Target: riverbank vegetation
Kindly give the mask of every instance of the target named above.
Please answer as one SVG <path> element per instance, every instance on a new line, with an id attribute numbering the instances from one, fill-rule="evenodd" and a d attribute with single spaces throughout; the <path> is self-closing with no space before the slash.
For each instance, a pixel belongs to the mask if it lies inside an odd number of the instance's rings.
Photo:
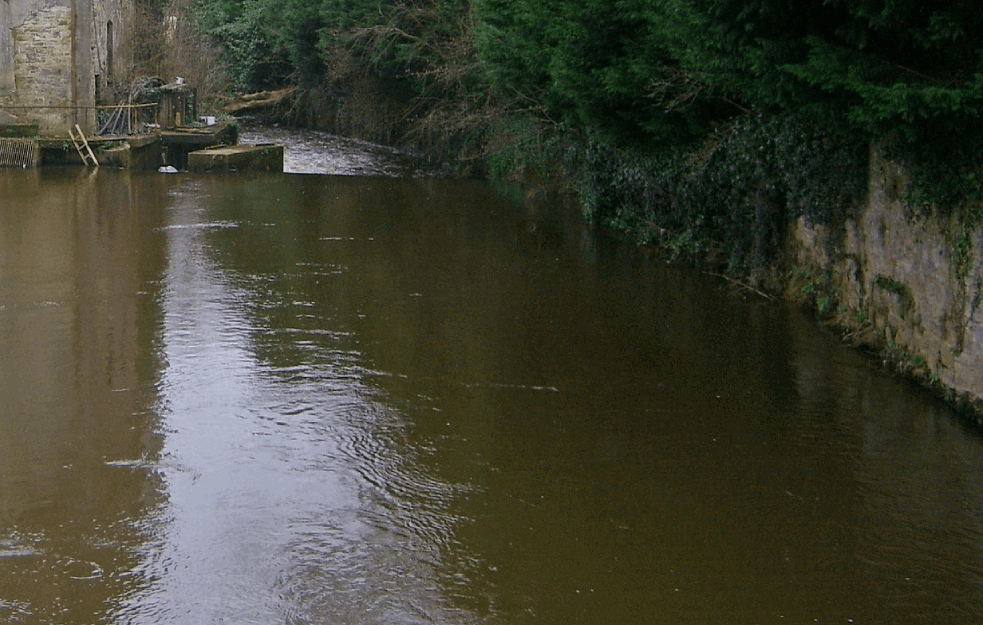
<path id="1" fill-rule="evenodd" d="M 591 222 L 615 229 L 628 239 L 682 257 L 712 263 L 713 271 L 757 290 L 784 290 L 852 329 L 853 340 L 879 348 L 937 385 L 965 344 L 911 348 L 935 355 L 928 359 L 897 347 L 893 330 L 874 321 L 860 271 L 850 279 L 860 284 L 848 307 L 829 258 L 837 257 L 845 268 L 860 266 L 842 252 L 848 219 L 857 216 L 871 187 L 902 201 L 909 223 L 927 232 L 930 214 L 944 226 L 940 257 L 952 256 L 954 290 L 976 310 L 981 281 L 973 266 L 975 232 L 983 222 L 983 15 L 965 0 L 810 0 L 793 4 L 774 0 L 228 0 L 141 0 L 145 12 L 134 71 L 186 76 L 206 101 L 234 93 L 277 93 L 271 119 L 406 148 L 453 166 L 460 175 L 487 177 L 526 184 L 533 199 L 551 191 L 574 199 Z M 790 227 L 804 219 L 828 249 L 823 262 L 806 263 L 787 257 Z M 909 302 L 888 270 L 869 288 Z M 886 156 L 903 174 L 877 164 Z M 963 318 L 956 304 L 945 319 Z"/>
<path id="2" fill-rule="evenodd" d="M 215 0 L 182 0 L 167 6 L 146 0 L 173 23 L 187 24 L 214 51 L 234 91 L 247 92 L 295 86 L 297 95 L 278 114 L 287 121 L 403 146 L 454 162 L 462 173 L 561 184 L 579 199 L 589 219 L 618 229 L 634 240 L 716 257 L 736 271 L 751 272 L 773 261 L 784 224 L 801 216 L 827 223 L 842 219 L 866 186 L 868 145 L 882 141 L 916 174 L 911 200 L 964 213 L 966 221 L 979 219 L 983 134 L 983 14 L 964 1 L 818 0 L 792 4 L 770 0 Z"/>

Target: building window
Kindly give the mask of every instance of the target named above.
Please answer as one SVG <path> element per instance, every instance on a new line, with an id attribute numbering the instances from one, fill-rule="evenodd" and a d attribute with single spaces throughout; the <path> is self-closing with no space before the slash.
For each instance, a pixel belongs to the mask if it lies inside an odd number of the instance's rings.
<path id="1" fill-rule="evenodd" d="M 114 27 L 112 21 L 108 21 L 106 33 L 106 73 L 107 77 L 111 77 L 113 73 L 114 49 Z"/>

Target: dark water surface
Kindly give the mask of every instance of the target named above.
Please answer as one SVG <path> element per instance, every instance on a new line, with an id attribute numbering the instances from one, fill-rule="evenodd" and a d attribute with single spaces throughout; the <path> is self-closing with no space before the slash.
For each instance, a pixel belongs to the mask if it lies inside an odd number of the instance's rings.
<path id="1" fill-rule="evenodd" d="M 795 309 L 735 295 L 713 278 L 648 261 L 594 239 L 575 219 L 507 205 L 479 184 L 441 180 L 285 175 L 249 177 L 0 169 L 0 622 L 52 625 L 426 624 L 980 623 L 983 616 L 983 448 L 944 407 L 845 348 Z"/>

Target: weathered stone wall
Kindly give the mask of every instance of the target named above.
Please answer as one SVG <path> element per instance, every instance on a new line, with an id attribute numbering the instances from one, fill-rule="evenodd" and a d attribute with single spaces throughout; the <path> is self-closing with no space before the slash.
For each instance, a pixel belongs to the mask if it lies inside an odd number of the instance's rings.
<path id="1" fill-rule="evenodd" d="M 120 89 L 126 89 L 130 62 L 130 46 L 127 41 L 131 33 L 135 16 L 135 5 L 133 0 L 91 0 L 93 15 L 92 64 L 100 100 L 116 103 L 113 99 L 114 92 Z"/>
<path id="2" fill-rule="evenodd" d="M 942 384 L 968 399 L 983 399 L 983 251 L 983 229 L 967 230 L 957 222 L 936 217 L 917 217 L 901 200 L 908 180 L 904 171 L 875 148 L 872 152 L 869 194 L 867 201 L 843 227 L 832 233 L 825 227 L 808 225 L 803 219 L 794 225 L 792 235 L 794 262 L 813 276 L 821 276 L 832 300 L 839 303 L 838 317 L 844 324 L 866 331 L 911 369 L 918 370 L 928 379 Z"/>
<path id="3" fill-rule="evenodd" d="M 70 106 L 72 102 L 73 17 L 71 7 L 62 5 L 55 5 L 42 8 L 28 16 L 27 20 L 12 29 L 14 44 L 14 76 L 17 98 L 16 104 L 20 106 Z M 68 128 L 71 117 L 69 109 L 41 108 L 25 111 L 19 116 L 28 121 L 37 122 L 41 128 Z"/>
<path id="4" fill-rule="evenodd" d="M 9 1 L 0 2 L 0 105 L 6 100 L 11 99 L 15 92 L 14 69 L 14 49 L 12 29 L 15 19 L 13 8 Z"/>
<path id="5" fill-rule="evenodd" d="M 96 78 L 109 72 L 111 58 L 117 66 L 126 59 L 120 59 L 121 42 L 132 20 L 133 0 L 0 0 L 0 106 L 24 121 L 38 123 L 42 134 L 64 135 L 74 123 L 80 123 L 87 132 L 94 131 Z"/>

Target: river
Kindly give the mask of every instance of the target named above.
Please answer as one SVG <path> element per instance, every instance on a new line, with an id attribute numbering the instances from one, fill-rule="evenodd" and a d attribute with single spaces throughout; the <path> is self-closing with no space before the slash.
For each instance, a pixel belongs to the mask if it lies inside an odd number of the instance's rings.
<path id="1" fill-rule="evenodd" d="M 331 155 L 331 171 L 374 175 L 170 175 L 103 169 L 0 170 L 0 622 L 46 625 L 610 624 L 979 623 L 983 617 L 983 445 L 945 406 L 849 348 L 794 307 L 759 299 L 698 271 L 664 265 L 599 237 L 563 210 L 509 203 L 479 183 L 430 177 L 419 166 L 350 145 L 352 168 Z M 323 172 L 310 149 L 298 167 Z"/>

